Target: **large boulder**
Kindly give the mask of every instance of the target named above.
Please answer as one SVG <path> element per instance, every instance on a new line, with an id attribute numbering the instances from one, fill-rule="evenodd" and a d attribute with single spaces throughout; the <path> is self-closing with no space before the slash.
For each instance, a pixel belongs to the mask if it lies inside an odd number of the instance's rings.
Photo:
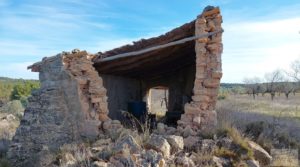
<path id="1" fill-rule="evenodd" d="M 186 149 L 191 149 L 200 141 L 198 137 L 194 136 L 190 136 L 186 138 L 184 138 L 184 147 L 188 148 Z"/>
<path id="2" fill-rule="evenodd" d="M 149 141 L 147 142 L 146 146 L 148 149 L 152 149 L 162 153 L 164 157 L 169 157 L 170 155 L 171 147 L 167 140 L 163 137 L 159 135 L 152 134 L 150 137 Z"/>
<path id="3" fill-rule="evenodd" d="M 116 155 L 115 155 L 110 158 L 110 163 L 113 165 L 111 166 L 122 167 L 135 167 L 135 163 L 130 155 L 124 154 L 118 154 Z"/>
<path id="4" fill-rule="evenodd" d="M 212 160 L 213 164 L 213 166 L 220 167 L 227 167 L 231 166 L 230 160 L 222 157 L 219 157 L 213 156 Z"/>
<path id="5" fill-rule="evenodd" d="M 144 166 L 151 166 L 149 167 L 153 166 L 158 167 L 156 166 L 163 167 L 165 163 L 165 162 L 163 158 L 163 157 L 162 153 L 154 151 L 155 150 L 149 149 L 151 150 L 147 150 L 141 154 L 141 157 L 138 163 L 139 165 Z"/>
<path id="6" fill-rule="evenodd" d="M 171 136 L 167 136 L 166 138 L 171 147 L 171 152 L 174 153 L 178 151 L 183 149 L 184 147 L 183 137 L 181 136 L 169 135 Z"/>
<path id="7" fill-rule="evenodd" d="M 130 135 L 127 135 L 123 137 L 118 141 L 117 141 L 115 145 L 112 149 L 115 153 L 117 153 L 121 152 L 126 149 L 130 149 L 129 150 L 132 155 L 132 153 L 136 153 L 141 149 L 140 145 L 138 145 L 134 138 Z"/>
<path id="8" fill-rule="evenodd" d="M 176 165 L 181 166 L 191 167 L 196 166 L 192 159 L 191 159 L 185 155 L 184 156 L 180 156 L 176 157 L 175 161 Z"/>
<path id="9" fill-rule="evenodd" d="M 216 142 L 214 140 L 210 139 L 204 139 L 200 141 L 202 142 L 201 143 L 199 147 L 200 147 L 199 149 L 203 152 L 213 152 L 213 149 L 214 151 L 216 144 L 215 146 Z"/>
<path id="10" fill-rule="evenodd" d="M 91 166 L 94 167 L 107 167 L 111 165 L 112 164 L 102 161 L 94 161 Z"/>

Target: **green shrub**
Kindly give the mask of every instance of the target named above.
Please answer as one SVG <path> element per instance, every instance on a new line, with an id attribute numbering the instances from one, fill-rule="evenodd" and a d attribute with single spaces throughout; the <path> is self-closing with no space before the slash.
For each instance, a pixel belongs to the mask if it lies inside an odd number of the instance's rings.
<path id="1" fill-rule="evenodd" d="M 222 100 L 226 99 L 227 95 L 223 94 L 218 94 L 218 98 L 216 99 L 221 100 Z"/>
<path id="2" fill-rule="evenodd" d="M 225 88 L 220 88 L 218 94 L 218 100 L 222 100 L 226 99 L 227 95 L 228 97 L 229 91 L 229 90 Z"/>
<path id="3" fill-rule="evenodd" d="M 25 98 L 29 96 L 30 96 L 32 91 L 39 88 L 40 86 L 41 85 L 37 82 L 31 81 L 25 81 L 22 83 L 17 84 L 13 87 L 13 91 L 11 93 L 11 100 L 20 100 L 25 97 Z"/>

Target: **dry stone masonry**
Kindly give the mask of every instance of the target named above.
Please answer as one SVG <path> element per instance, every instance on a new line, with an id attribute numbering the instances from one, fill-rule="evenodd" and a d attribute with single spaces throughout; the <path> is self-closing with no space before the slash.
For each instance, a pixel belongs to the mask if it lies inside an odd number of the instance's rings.
<path id="1" fill-rule="evenodd" d="M 33 72 L 39 72 L 39 77 L 41 84 L 41 88 L 33 92 L 29 100 L 29 104 L 25 111 L 24 115 L 13 139 L 13 144 L 10 149 L 8 154 L 10 159 L 14 166 L 46 166 L 48 162 L 46 159 L 53 160 L 52 154 L 58 151 L 61 146 L 67 143 L 81 142 L 85 140 L 93 140 L 103 133 L 122 131 L 122 126 L 119 120 L 111 120 L 108 116 L 109 111 L 108 106 L 108 93 L 103 82 L 104 77 L 99 76 L 100 71 L 95 68 L 95 60 L 99 59 L 98 55 L 90 54 L 85 51 L 75 49 L 71 53 L 64 52 L 52 57 L 45 58 L 40 62 L 36 63 L 29 67 Z M 203 130 L 209 130 L 215 127 L 216 123 L 216 114 L 215 109 L 217 98 L 218 89 L 222 75 L 221 63 L 222 43 L 221 41 L 222 33 L 218 33 L 206 38 L 201 38 L 192 43 L 185 44 L 185 46 L 178 46 L 174 51 L 181 49 L 187 49 L 186 54 L 192 54 L 195 52 L 191 48 L 195 45 L 196 60 L 192 60 L 196 68 L 192 100 L 184 105 L 184 113 L 179 121 L 177 129 L 172 127 L 168 127 L 163 124 L 159 124 L 158 129 L 161 133 L 177 134 L 182 135 L 185 139 L 180 136 L 175 138 L 169 138 L 165 139 L 160 136 L 151 136 L 148 146 L 166 156 L 183 148 L 183 142 L 191 138 Z M 195 31 L 194 35 L 202 35 L 207 33 L 221 30 L 222 18 L 220 14 L 219 8 L 211 7 L 207 7 L 201 15 L 195 20 L 195 26 L 185 25 L 184 27 L 189 28 Z M 185 54 L 177 54 L 182 58 Z M 168 142 L 172 145 L 171 149 Z M 181 32 L 176 29 L 175 32 Z M 128 80 L 127 83 L 133 83 Z"/>
<path id="2" fill-rule="evenodd" d="M 45 164 L 40 164 L 36 160 L 41 159 L 40 154 L 45 157 L 45 152 L 56 150 L 65 143 L 79 142 L 85 139 L 93 139 L 97 138 L 102 121 L 109 121 L 107 114 L 108 112 L 106 98 L 106 90 L 102 85 L 102 81 L 93 67 L 91 60 L 92 56 L 85 51 L 73 50 L 71 54 L 64 52 L 53 57 L 49 58 L 44 58 L 42 62 L 37 63 L 31 66 L 32 71 L 39 72 L 40 76 L 41 88 L 33 93 L 29 100 L 29 104 L 25 111 L 24 116 L 13 140 L 14 143 L 11 148 L 9 155 L 15 166 L 34 166 L 33 161 L 37 167 Z"/>
<path id="3" fill-rule="evenodd" d="M 72 75 L 75 79 L 79 86 L 79 91 L 78 91 L 80 99 L 80 104 L 82 108 L 81 110 L 85 113 L 85 118 L 88 120 L 96 120 L 105 121 L 109 119 L 107 115 L 108 115 L 107 100 L 106 94 L 106 90 L 103 86 L 102 78 L 99 77 L 98 72 L 94 69 L 92 61 L 93 55 L 88 55 L 86 51 L 79 52 L 81 51 L 74 51 L 73 54 L 67 54 L 63 56 L 63 60 L 64 66 Z"/>
<path id="4" fill-rule="evenodd" d="M 220 84 L 220 80 L 222 76 L 221 60 L 222 48 L 222 34 L 218 33 L 210 37 L 198 39 L 195 43 L 196 59 L 196 72 L 192 100 L 192 102 L 185 104 L 184 111 L 186 112 L 180 117 L 182 118 L 178 122 L 183 128 L 192 129 L 196 132 L 197 131 L 206 129 L 212 129 L 216 124 L 216 113 L 215 108 L 217 99 L 218 89 Z M 222 17 L 220 14 L 219 8 L 207 7 L 201 15 L 196 19 L 195 26 L 195 35 L 199 35 L 204 34 L 218 30 L 221 30 Z"/>

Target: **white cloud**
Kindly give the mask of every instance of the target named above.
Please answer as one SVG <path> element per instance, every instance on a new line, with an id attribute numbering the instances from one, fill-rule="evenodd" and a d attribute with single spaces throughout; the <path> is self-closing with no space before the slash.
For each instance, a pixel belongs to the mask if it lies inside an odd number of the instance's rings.
<path id="1" fill-rule="evenodd" d="M 299 32 L 300 28 L 300 17 L 295 18 L 272 20 L 245 22 L 241 22 L 226 24 L 225 22 L 224 27 L 225 31 L 223 41 L 224 45 L 223 64 L 224 76 L 222 80 L 224 82 L 241 82 L 244 77 L 251 77 L 256 76 L 263 77 L 265 73 L 279 68 L 288 69 L 291 62 L 300 56 L 300 36 Z"/>

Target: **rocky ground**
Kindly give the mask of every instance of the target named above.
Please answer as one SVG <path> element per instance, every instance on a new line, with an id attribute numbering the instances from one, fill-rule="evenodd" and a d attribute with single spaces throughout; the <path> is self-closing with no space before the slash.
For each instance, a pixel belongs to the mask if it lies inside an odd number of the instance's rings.
<path id="1" fill-rule="evenodd" d="M 272 157 L 261 147 L 257 144 L 245 138 L 234 128 L 220 129 L 211 134 L 193 135 L 190 129 L 179 130 L 159 123 L 157 128 L 151 133 L 145 129 L 141 133 L 134 130 L 123 128 L 119 121 L 107 121 L 103 123 L 100 135 L 97 140 L 90 142 L 64 145 L 55 156 L 56 161 L 49 164 L 49 166 L 91 166 L 96 167 L 113 166 L 122 167 L 141 166 L 145 167 L 184 166 L 215 166 L 219 167 L 226 166 L 248 166 L 252 167 L 261 166 L 265 166 L 271 163 Z"/>
<path id="2" fill-rule="evenodd" d="M 11 142 L 11 140 L 14 135 L 16 130 L 20 123 L 20 118 L 22 117 L 24 109 L 20 101 L 16 100 L 5 103 L 2 103 L 1 107 L 0 108 L 0 167 L 5 167 L 4 163 L 5 164 L 7 164 L 6 160 L 4 160 L 5 155 L 9 148 L 9 146 Z"/>
<path id="3" fill-rule="evenodd" d="M 75 167 L 79 166 L 90 167 L 90 166 L 97 167 L 111 166 L 122 167 L 141 166 L 145 167 L 184 166 L 215 166 L 219 167 L 224 166 L 265 166 L 271 163 L 271 156 L 262 147 L 246 138 L 236 129 L 232 127 L 225 127 L 219 128 L 213 132 L 198 134 L 188 127 L 184 129 L 180 128 L 169 127 L 162 123 L 158 123 L 155 129 L 151 130 L 147 124 L 142 124 L 138 123 L 131 127 L 137 127 L 133 129 L 124 128 L 120 121 L 114 120 L 109 120 L 101 123 L 98 137 L 92 141 L 87 141 L 79 143 L 70 143 L 62 146 L 58 152 L 53 153 L 45 148 L 41 166 L 48 166 Z M 17 126 L 19 125 L 19 115 L 22 108 L 15 106 L 20 106 L 17 101 L 4 106 L 3 105 L 0 119 L 1 133 L 1 137 L 0 150 L 1 154 L 0 161 L 0 166 L 9 166 L 9 162 L 3 159 L 8 148 L 8 146 Z M 19 111 L 10 113 L 9 110 Z"/>
<path id="4" fill-rule="evenodd" d="M 141 166 L 145 167 L 184 166 L 249 166 L 265 166 L 271 162 L 271 156 L 260 146 L 241 135 L 237 129 L 231 127 L 219 128 L 213 132 L 198 134 L 188 127 L 184 129 L 180 128 L 169 127 L 162 123 L 158 123 L 154 130 L 150 129 L 148 125 L 138 123 L 131 127 L 137 127 L 132 129 L 124 128 L 119 121 L 115 120 L 109 120 L 101 123 L 98 137 L 92 141 L 87 141 L 80 143 L 72 143 L 62 146 L 58 152 L 53 153 L 45 148 L 41 166 L 48 166 L 75 167 L 79 166 L 90 167 L 100 167 L 111 166 L 122 167 Z M 23 108 L 21 108 L 19 102 L 15 101 L 4 105 L 1 109 L 0 125 L 1 137 L 0 149 L 2 160 L 0 157 L 0 166 L 9 166 L 9 162 L 4 159 L 8 146 L 17 126 L 19 125 L 19 118 Z M 17 111 L 19 112 L 10 112 L 10 110 Z"/>

